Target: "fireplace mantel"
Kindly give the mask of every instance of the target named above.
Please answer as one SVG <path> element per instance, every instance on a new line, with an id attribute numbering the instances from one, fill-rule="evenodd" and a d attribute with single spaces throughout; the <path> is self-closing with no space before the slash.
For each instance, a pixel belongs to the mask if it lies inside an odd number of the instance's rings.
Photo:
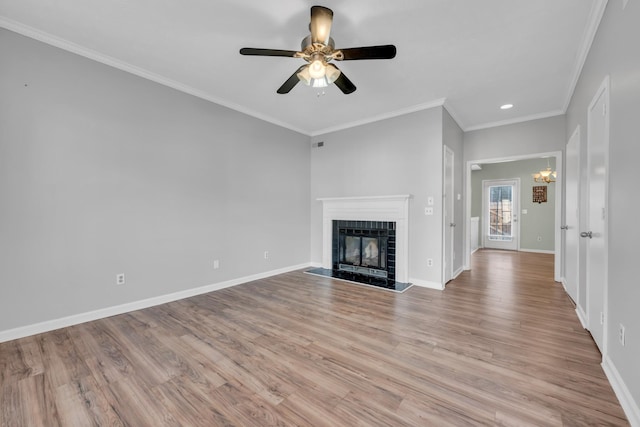
<path id="1" fill-rule="evenodd" d="M 322 267 L 326 269 L 332 269 L 332 225 L 334 220 L 390 221 L 396 222 L 396 281 L 405 283 L 409 283 L 408 260 L 408 227 L 409 201 L 412 195 L 391 195 L 389 196 L 375 196 L 353 197 L 320 198 L 316 200 L 323 202 L 323 248 Z"/>

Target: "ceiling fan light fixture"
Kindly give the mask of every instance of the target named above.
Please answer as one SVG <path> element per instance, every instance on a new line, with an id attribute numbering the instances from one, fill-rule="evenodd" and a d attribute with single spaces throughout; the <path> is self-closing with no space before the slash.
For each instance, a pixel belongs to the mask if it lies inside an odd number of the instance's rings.
<path id="1" fill-rule="evenodd" d="M 332 64 L 328 64 L 325 68 L 325 77 L 329 85 L 335 82 L 342 72 L 336 67 Z"/>
<path id="2" fill-rule="evenodd" d="M 309 72 L 309 66 L 306 66 L 299 72 L 297 74 L 298 79 L 303 83 L 308 86 L 311 84 L 312 79 Z"/>
<path id="3" fill-rule="evenodd" d="M 324 77 L 326 73 L 326 64 L 323 60 L 315 58 L 310 64 L 308 68 L 309 74 L 311 78 L 316 79 L 320 79 Z"/>
<path id="4" fill-rule="evenodd" d="M 315 88 L 323 88 L 328 86 L 329 84 L 326 78 L 327 77 L 323 77 L 319 79 L 312 79 L 310 86 L 314 87 Z"/>

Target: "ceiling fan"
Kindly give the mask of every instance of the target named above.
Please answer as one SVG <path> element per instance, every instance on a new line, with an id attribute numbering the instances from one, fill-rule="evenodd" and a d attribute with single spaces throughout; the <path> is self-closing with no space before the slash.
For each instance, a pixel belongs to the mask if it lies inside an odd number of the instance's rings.
<path id="1" fill-rule="evenodd" d="M 307 63 L 294 72 L 276 92 L 280 94 L 287 94 L 300 81 L 309 86 L 316 87 L 325 87 L 333 83 L 345 94 L 353 93 L 357 88 L 331 61 L 382 59 L 390 59 L 395 57 L 397 48 L 393 45 L 370 46 L 342 49 L 335 49 L 334 41 L 330 36 L 333 17 L 332 9 L 320 6 L 311 7 L 310 35 L 302 40 L 300 51 L 271 49 L 245 48 L 240 49 L 241 55 L 291 57 L 304 59 Z"/>

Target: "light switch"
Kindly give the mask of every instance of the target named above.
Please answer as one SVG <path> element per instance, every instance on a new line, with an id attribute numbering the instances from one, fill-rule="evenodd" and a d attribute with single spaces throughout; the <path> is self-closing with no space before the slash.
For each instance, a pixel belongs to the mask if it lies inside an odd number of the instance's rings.
<path id="1" fill-rule="evenodd" d="M 429 206 L 433 206 L 434 204 L 434 198 L 432 197 L 428 197 L 427 202 L 427 203 Z"/>
<path id="2" fill-rule="evenodd" d="M 528 212 L 528 210 L 526 209 L 522 209 L 522 214 L 527 214 Z"/>

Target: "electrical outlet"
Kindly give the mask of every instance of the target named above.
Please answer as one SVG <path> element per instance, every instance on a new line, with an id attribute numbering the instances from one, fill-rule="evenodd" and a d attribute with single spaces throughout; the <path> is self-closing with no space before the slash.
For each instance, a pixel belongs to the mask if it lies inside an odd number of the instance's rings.
<path id="1" fill-rule="evenodd" d="M 603 325 L 604 325 L 604 319 L 605 321 L 604 312 L 601 312 L 600 315 L 600 324 Z"/>
<path id="2" fill-rule="evenodd" d="M 622 346 L 625 346 L 625 328 L 623 324 L 619 324 L 619 341 Z"/>
<path id="3" fill-rule="evenodd" d="M 267 260 L 269 259 L 269 251 L 264 251 L 264 259 Z"/>
<path id="4" fill-rule="evenodd" d="M 432 207 L 426 207 L 425 210 L 425 215 L 433 215 L 434 213 L 434 211 Z"/>
<path id="5" fill-rule="evenodd" d="M 116 283 L 117 285 L 121 285 L 125 284 L 125 274 L 123 273 L 119 274 L 117 274 L 116 279 Z"/>
<path id="6" fill-rule="evenodd" d="M 433 265 L 433 259 L 427 259 L 427 265 L 428 267 L 432 267 Z"/>
<path id="7" fill-rule="evenodd" d="M 214 269 L 218 269 L 219 267 L 219 259 L 218 261 L 217 259 L 213 261 L 213 267 Z"/>

